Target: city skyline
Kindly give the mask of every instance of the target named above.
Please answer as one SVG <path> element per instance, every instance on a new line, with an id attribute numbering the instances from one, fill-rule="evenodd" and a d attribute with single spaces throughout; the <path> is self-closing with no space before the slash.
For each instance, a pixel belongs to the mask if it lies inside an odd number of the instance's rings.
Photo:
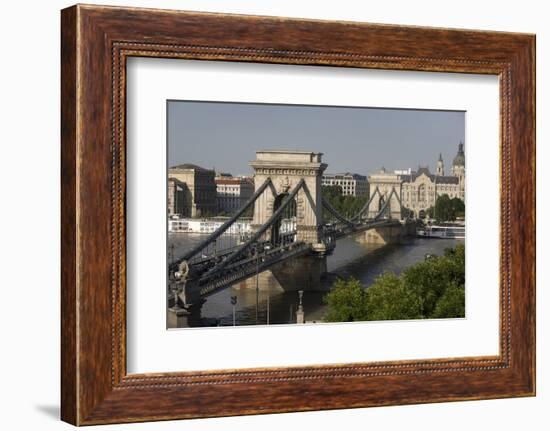
<path id="1" fill-rule="evenodd" d="M 327 173 L 342 173 L 349 172 L 367 175 L 379 171 L 382 166 L 390 171 L 427 166 L 433 173 L 440 153 L 445 161 L 445 173 L 449 174 L 458 145 L 465 137 L 465 113 L 461 111 L 446 111 L 356 107 L 342 107 L 183 101 L 168 101 L 168 166 L 189 163 L 237 175 L 250 175 L 252 172 L 248 164 L 255 156 L 256 150 L 298 150 L 324 153 L 323 161 L 329 164 Z M 355 156 L 348 156 L 352 150 Z M 185 145 L 186 141 L 194 144 Z"/>

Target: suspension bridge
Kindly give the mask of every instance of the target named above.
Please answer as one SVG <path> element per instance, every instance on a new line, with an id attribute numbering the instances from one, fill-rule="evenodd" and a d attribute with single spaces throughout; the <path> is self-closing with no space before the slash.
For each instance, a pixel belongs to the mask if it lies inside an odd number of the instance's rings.
<path id="1" fill-rule="evenodd" d="M 321 177 L 328 164 L 322 163 L 322 153 L 291 151 L 257 151 L 255 160 L 250 163 L 254 171 L 255 192 L 252 197 L 219 228 L 185 254 L 174 259 L 169 266 L 169 282 L 173 295 L 172 311 L 181 317 L 196 314 L 208 296 L 267 270 L 274 272 L 284 288 L 299 290 L 316 289 L 326 269 L 326 257 L 335 249 L 337 240 L 346 236 L 367 233 L 373 235 L 383 242 L 392 242 L 411 231 L 411 222 L 402 218 L 402 207 L 400 197 L 395 189 L 374 190 L 366 204 L 352 217 L 343 216 L 321 196 Z M 250 232 L 243 232 L 241 220 L 253 215 Z"/>

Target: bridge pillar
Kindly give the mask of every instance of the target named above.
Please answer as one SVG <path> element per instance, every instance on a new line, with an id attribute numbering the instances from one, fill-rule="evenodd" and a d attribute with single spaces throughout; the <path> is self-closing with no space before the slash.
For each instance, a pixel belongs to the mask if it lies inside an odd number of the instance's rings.
<path id="1" fill-rule="evenodd" d="M 400 242 L 408 233 L 406 228 L 401 224 L 394 224 L 396 225 L 382 226 L 365 231 L 365 239 L 366 243 L 371 244 L 385 245 L 388 244 L 396 244 Z"/>
<path id="2" fill-rule="evenodd" d="M 326 257 L 320 257 L 313 254 L 311 255 L 305 255 L 294 259 L 290 259 L 275 266 L 271 270 L 274 276 L 285 291 L 298 291 L 300 290 L 309 291 L 322 290 L 321 282 L 327 271 Z"/>
<path id="3" fill-rule="evenodd" d="M 394 194 L 396 194 L 401 200 L 401 191 L 402 181 L 400 175 L 386 172 L 383 167 L 380 172 L 369 175 L 370 192 L 370 196 L 373 197 L 369 206 L 367 216 L 371 218 L 375 217 L 379 212 L 387 201 L 390 199 L 389 207 L 389 213 L 392 219 L 400 220 L 402 218 L 401 211 L 401 204 Z"/>
<path id="4" fill-rule="evenodd" d="M 169 299 L 167 324 L 168 328 L 196 327 L 201 325 L 201 309 L 206 300 L 200 296 L 196 280 L 190 279 L 183 277 L 180 281 L 172 284 L 170 290 L 175 294 Z"/>
<path id="5" fill-rule="evenodd" d="M 395 223 L 397 224 L 386 226 L 382 226 L 375 228 L 366 231 L 364 239 L 369 244 L 380 244 L 378 245 L 395 244 L 400 243 L 404 237 L 414 235 L 416 234 L 416 225 L 413 223 Z"/>
<path id="6" fill-rule="evenodd" d="M 202 305 L 207 301 L 204 299 L 200 299 L 192 304 L 186 304 L 182 302 L 180 298 L 176 301 L 172 300 L 168 309 L 167 326 L 169 328 L 196 327 L 201 325 L 201 313 Z"/>
<path id="7" fill-rule="evenodd" d="M 322 290 L 321 282 L 327 271 L 326 262 L 326 257 L 320 257 L 317 255 L 313 254 L 302 256 L 284 261 L 273 266 L 271 268 L 260 273 L 258 277 L 258 286 L 260 290 L 268 290 L 273 287 L 288 291 L 297 291 L 302 290 L 307 291 Z M 241 288 L 255 288 L 256 284 L 256 274 L 247 279 L 234 285 Z"/>
<path id="8" fill-rule="evenodd" d="M 167 328 L 174 328 L 195 327 L 200 326 L 201 320 L 201 310 L 203 302 L 189 306 L 177 307 L 172 307 L 168 308 L 168 313 Z"/>
<path id="9" fill-rule="evenodd" d="M 322 153 L 318 153 L 303 151 L 256 151 L 256 160 L 249 163 L 254 170 L 254 179 L 256 191 L 269 177 L 272 181 L 272 195 L 265 199 L 258 199 L 255 204 L 252 228 L 257 229 L 265 223 L 277 209 L 277 203 L 282 200 L 276 198 L 283 196 L 291 190 L 304 178 L 306 187 L 298 192 L 296 199 L 296 212 L 297 240 L 315 245 L 321 243 L 321 240 L 318 227 L 323 225 L 321 197 L 321 183 L 322 175 L 327 166 L 322 160 Z"/>

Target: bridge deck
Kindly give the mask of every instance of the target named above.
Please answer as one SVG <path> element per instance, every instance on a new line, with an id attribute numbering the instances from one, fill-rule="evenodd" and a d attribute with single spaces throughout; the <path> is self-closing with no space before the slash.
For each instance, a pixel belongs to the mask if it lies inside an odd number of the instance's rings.
<path id="1" fill-rule="evenodd" d="M 205 279 L 201 279 L 196 287 L 191 288 L 190 295 L 197 294 L 192 290 L 197 289 L 200 296 L 205 297 L 209 296 L 224 288 L 228 287 L 253 276 L 257 272 L 262 272 L 277 264 L 293 258 L 311 253 L 311 245 L 301 242 L 296 242 L 283 246 L 268 250 L 263 254 L 245 258 L 228 266 L 219 274 L 213 275 Z"/>

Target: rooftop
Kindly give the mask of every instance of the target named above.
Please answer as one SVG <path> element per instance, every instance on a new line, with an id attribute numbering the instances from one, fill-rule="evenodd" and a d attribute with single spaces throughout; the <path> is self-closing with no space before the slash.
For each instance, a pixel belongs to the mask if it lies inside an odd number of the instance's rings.
<path id="1" fill-rule="evenodd" d="M 345 172 L 347 173 L 337 173 L 331 174 L 333 173 L 327 173 L 323 174 L 323 177 L 330 178 L 345 178 L 362 179 L 366 180 L 368 178 L 364 175 L 363 175 L 355 173 Z"/>
<path id="2" fill-rule="evenodd" d="M 216 177 L 215 179 L 215 183 L 221 185 L 241 185 L 247 183 L 252 184 L 254 183 L 252 178 L 248 177 Z"/>
<path id="3" fill-rule="evenodd" d="M 170 167 L 169 170 L 178 169 L 184 170 L 182 169 L 201 171 L 214 171 L 211 169 L 207 169 L 192 163 L 185 163 L 183 164 L 182 164 Z"/>
<path id="4" fill-rule="evenodd" d="M 323 153 L 309 151 L 289 150 L 260 150 L 256 152 L 256 161 L 273 161 L 307 163 L 318 163 L 322 162 L 322 157 Z"/>
<path id="5" fill-rule="evenodd" d="M 439 184 L 458 184 L 458 177 L 454 176 L 450 176 L 438 175 L 431 174 L 428 167 L 419 167 L 417 171 L 413 172 L 409 175 L 401 175 L 401 179 L 405 181 L 414 181 L 423 174 L 427 176 L 432 181 Z"/>

